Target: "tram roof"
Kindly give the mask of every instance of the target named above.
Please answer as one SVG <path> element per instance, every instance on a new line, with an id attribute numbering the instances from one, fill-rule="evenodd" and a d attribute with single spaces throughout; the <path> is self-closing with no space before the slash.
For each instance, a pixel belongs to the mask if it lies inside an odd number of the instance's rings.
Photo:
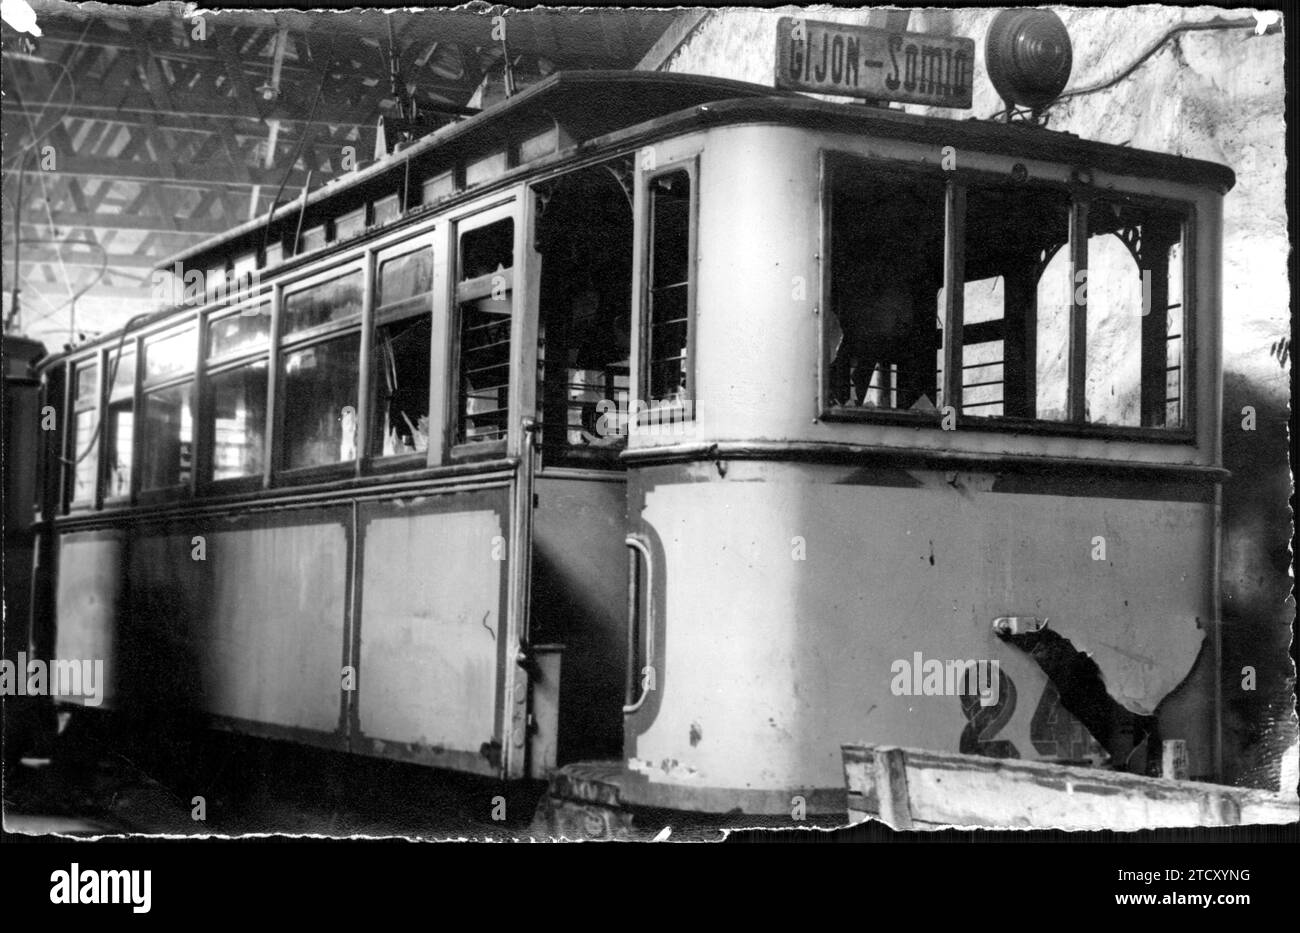
<path id="1" fill-rule="evenodd" d="M 769 87 L 728 79 L 677 73 L 593 70 L 558 72 L 465 119 L 446 125 L 372 164 L 320 187 L 306 197 L 306 206 L 318 204 L 361 186 L 417 158 L 442 150 L 469 150 L 477 144 L 503 143 L 526 135 L 524 127 L 559 124 L 579 143 L 704 103 L 740 98 L 793 96 Z M 301 197 L 279 205 L 271 216 L 264 214 L 189 247 L 159 265 L 158 269 L 213 251 L 216 247 L 293 215 L 304 206 Z"/>
<path id="2" fill-rule="evenodd" d="M 556 73 L 467 119 L 448 125 L 371 164 L 307 195 L 307 208 L 331 200 L 402 169 L 408 162 L 442 152 L 452 154 L 517 140 L 533 127 L 562 126 L 575 146 L 640 126 L 653 136 L 670 129 L 689 130 L 695 124 L 762 122 L 792 123 L 810 129 L 845 130 L 871 136 L 902 139 L 1077 164 L 1116 173 L 1171 178 L 1227 192 L 1236 181 L 1232 170 L 1217 163 L 1086 140 L 1073 134 L 973 118 L 954 120 L 856 104 L 832 103 L 762 85 L 691 74 L 626 71 L 583 71 Z M 280 205 L 271 216 L 264 214 L 169 257 L 159 268 L 166 268 L 236 242 L 303 209 L 301 198 Z"/>

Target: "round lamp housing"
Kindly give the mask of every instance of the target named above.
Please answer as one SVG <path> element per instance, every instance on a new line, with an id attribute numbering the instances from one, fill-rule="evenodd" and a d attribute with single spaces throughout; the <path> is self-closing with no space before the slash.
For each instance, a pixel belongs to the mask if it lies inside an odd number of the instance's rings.
<path id="1" fill-rule="evenodd" d="M 1065 87 L 1072 69 L 1072 48 L 1067 30 L 1058 15 L 1050 10 L 1036 9 L 1008 9 L 995 15 L 986 35 L 985 56 L 988 73 L 995 88 L 1008 105 L 1040 109 L 1055 99 Z"/>

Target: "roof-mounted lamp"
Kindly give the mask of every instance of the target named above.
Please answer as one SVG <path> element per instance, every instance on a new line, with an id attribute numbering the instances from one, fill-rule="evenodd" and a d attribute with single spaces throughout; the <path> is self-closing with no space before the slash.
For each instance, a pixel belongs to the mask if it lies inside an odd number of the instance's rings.
<path id="1" fill-rule="evenodd" d="M 1059 96 L 1069 79 L 1072 67 L 1072 47 L 1065 25 L 1056 13 L 1042 9 L 1012 9 L 1002 11 L 995 16 L 986 34 L 985 57 L 988 74 L 995 88 L 1007 104 L 1006 119 L 1028 116 L 1032 123 L 1040 123 L 1042 110 Z"/>

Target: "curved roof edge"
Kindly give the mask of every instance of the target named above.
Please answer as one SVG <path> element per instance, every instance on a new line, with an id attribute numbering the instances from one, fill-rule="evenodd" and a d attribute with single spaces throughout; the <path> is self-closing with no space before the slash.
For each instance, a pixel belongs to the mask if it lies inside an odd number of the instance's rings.
<path id="1" fill-rule="evenodd" d="M 608 131 L 591 135 L 584 144 L 651 123 L 661 130 L 670 125 L 737 123 L 753 121 L 796 123 L 801 126 L 847 127 L 873 135 L 972 148 L 1051 161 L 1079 161 L 1093 168 L 1120 174 L 1148 174 L 1174 178 L 1228 192 L 1236 182 L 1232 169 L 1212 162 L 1088 140 L 1069 133 L 970 118 L 963 120 L 911 114 L 896 110 L 825 101 L 763 85 L 693 74 L 627 71 L 560 71 L 471 117 L 443 127 L 392 154 L 306 195 L 306 206 L 314 205 L 376 178 L 417 156 L 480 135 L 492 136 L 502 121 L 549 113 L 552 108 L 581 101 L 590 109 L 590 95 L 606 94 L 626 99 L 634 97 L 654 114 L 651 118 L 613 123 Z M 291 216 L 305 205 L 300 196 L 266 213 L 204 240 L 168 257 L 154 268 L 164 269 Z"/>

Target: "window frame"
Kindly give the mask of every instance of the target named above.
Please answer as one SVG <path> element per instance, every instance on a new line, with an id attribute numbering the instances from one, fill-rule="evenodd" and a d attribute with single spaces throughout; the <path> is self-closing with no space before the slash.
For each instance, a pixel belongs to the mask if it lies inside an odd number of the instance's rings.
<path id="1" fill-rule="evenodd" d="M 1067 358 L 1067 420 L 1057 421 L 1009 416 L 974 415 L 961 413 L 960 391 L 954 396 L 950 382 L 953 373 L 962 371 L 949 363 L 961 357 L 964 303 L 964 235 L 966 191 L 973 185 L 1015 185 L 1005 173 L 966 168 L 947 170 L 910 161 L 872 157 L 834 146 L 819 149 L 820 278 L 816 420 L 829 423 L 894 424 L 941 429 L 942 411 L 956 396 L 957 430 L 1135 440 L 1178 445 L 1196 445 L 1198 436 L 1195 371 L 1197 318 L 1194 292 L 1197 212 L 1192 201 L 1097 187 L 1080 180 L 1076 169 L 1073 182 L 1034 178 L 1025 185 L 1066 193 L 1070 200 L 1069 237 L 1061 249 L 1066 250 L 1074 288 L 1074 273 L 1087 268 L 1087 211 L 1076 206 L 1096 200 L 1110 200 L 1177 214 L 1181 220 L 1182 323 L 1181 386 L 1182 424 L 1178 427 L 1116 425 L 1082 420 L 1086 382 L 1087 302 L 1071 301 L 1067 331 L 1072 339 Z M 943 403 L 936 412 L 831 407 L 828 403 L 830 384 L 829 365 L 834 353 L 828 321 L 832 288 L 830 185 L 836 164 L 854 163 L 886 173 L 936 179 L 945 185 Z M 963 288 L 948 287 L 960 278 Z"/>
<path id="2" fill-rule="evenodd" d="M 364 387 L 369 376 L 367 353 L 370 346 L 365 324 L 371 316 L 372 294 L 372 263 L 368 261 L 369 249 L 343 256 L 325 266 L 304 270 L 304 274 L 277 282 L 274 287 L 270 357 L 272 362 L 268 400 L 271 442 L 266 463 L 266 486 L 293 485 L 359 475 L 363 458 L 360 445 L 353 460 L 290 468 L 285 465 L 284 432 L 285 354 L 329 342 L 356 331 L 360 334 L 357 380 L 357 434 L 362 437 L 368 429 L 365 406 Z M 286 337 L 284 333 L 285 311 L 289 297 L 335 279 L 343 278 L 360 272 L 361 307 L 355 316 L 310 327 Z"/>
<path id="3" fill-rule="evenodd" d="M 654 170 L 642 171 L 638 160 L 636 202 L 639 207 L 634 222 L 639 229 L 634 234 L 634 279 L 636 291 L 634 311 L 635 341 L 634 363 L 636 370 L 632 385 L 632 408 L 636 410 L 638 397 L 647 408 L 635 414 L 637 427 L 652 425 L 651 410 L 652 355 L 650 294 L 653 281 L 654 214 L 651 185 L 658 178 L 681 171 L 687 172 L 690 189 L 688 210 L 687 295 L 685 314 L 687 331 L 687 359 L 683 368 L 685 382 L 683 397 L 689 404 L 682 417 L 673 422 L 693 423 L 698 413 L 697 338 L 697 301 L 699 274 L 700 156 L 698 152 L 654 166 Z"/>
<path id="4" fill-rule="evenodd" d="M 62 513 L 93 511 L 101 507 L 100 498 L 101 487 L 100 478 L 101 462 L 102 420 L 105 415 L 105 374 L 102 350 L 70 361 L 65 370 L 64 402 L 63 411 L 67 413 L 65 429 L 61 447 L 64 472 L 61 494 Z M 95 413 L 92 429 L 94 444 L 87 447 L 93 447 L 95 457 L 88 499 L 84 501 L 75 501 L 76 469 L 79 442 L 76 430 L 77 416 L 86 412 Z M 81 371 L 89 367 L 95 368 L 94 391 L 91 404 L 78 406 L 76 381 Z"/>
<path id="5" fill-rule="evenodd" d="M 202 315 L 202 325 L 200 335 L 200 358 L 204 369 L 221 366 L 232 359 L 236 359 L 253 354 L 264 353 L 269 349 L 271 341 L 271 329 L 274 323 L 275 311 L 273 293 L 269 289 L 251 298 L 242 300 L 236 303 L 214 307 Z M 214 323 L 218 323 L 228 318 L 243 316 L 248 309 L 266 304 L 269 312 L 268 329 L 265 342 L 249 348 L 229 350 L 217 355 L 208 355 L 211 344 L 210 329 Z"/>
<path id="6" fill-rule="evenodd" d="M 440 377 L 438 370 L 439 317 L 437 305 L 441 265 L 445 259 L 445 249 L 440 241 L 444 222 L 439 222 L 416 235 L 372 249 L 368 252 L 367 265 L 372 271 L 365 328 L 369 335 L 368 353 L 373 357 L 376 332 L 380 327 L 428 315 L 430 322 L 430 361 L 427 398 L 429 427 L 426 451 L 384 456 L 372 450 L 374 440 L 369 418 L 377 397 L 377 375 L 371 365 L 365 392 L 367 411 L 366 435 L 358 452 L 367 473 L 386 473 L 438 465 L 442 459 L 441 429 L 438 423 L 438 384 Z M 378 303 L 382 267 L 386 263 L 420 251 L 428 251 L 431 257 L 431 281 L 423 307 L 410 306 L 387 312 Z"/>
<path id="7" fill-rule="evenodd" d="M 143 333 L 135 333 L 120 342 L 121 358 L 134 353 L 135 363 L 134 377 L 130 389 L 119 390 L 116 394 L 108 376 L 110 363 L 118 353 L 119 342 L 113 341 L 100 351 L 102 397 L 101 406 L 101 422 L 98 439 L 99 461 L 97 472 L 97 508 L 102 509 L 132 506 L 136 503 L 142 442 L 138 419 L 143 377 Z M 108 419 L 114 407 L 130 400 L 132 417 L 131 460 L 127 494 L 110 496 L 107 472 L 108 466 Z"/>
<path id="8" fill-rule="evenodd" d="M 520 396 L 523 390 L 522 381 L 518 376 L 525 314 L 520 283 L 527 281 L 524 269 L 524 223 L 520 215 L 521 197 L 513 189 L 507 197 L 475 206 L 464 212 L 450 216 L 446 224 L 448 248 L 443 263 L 449 272 L 446 282 L 447 326 L 446 365 L 442 382 L 445 387 L 445 403 L 441 436 L 448 463 L 501 458 L 514 448 L 518 431 L 518 414 L 524 401 Z M 491 278 L 494 272 L 468 280 L 461 281 L 462 253 L 461 244 L 464 234 L 490 226 L 504 220 L 512 221 L 512 266 L 508 271 L 511 310 L 506 431 L 504 436 L 490 441 L 457 441 L 461 417 L 460 407 L 461 303 L 474 298 L 462 296 L 463 291 L 474 291 L 469 286 Z M 435 350 L 437 341 L 435 326 Z"/>
<path id="9" fill-rule="evenodd" d="M 148 504 L 193 497 L 196 475 L 199 462 L 199 427 L 198 416 L 200 408 L 199 385 L 203 346 L 201 331 L 204 319 L 199 315 L 190 315 L 178 321 L 172 321 L 141 336 L 138 345 L 134 425 L 136 438 L 132 468 L 133 504 Z M 146 439 L 144 409 L 149 394 L 182 386 L 190 382 L 191 453 L 190 476 L 185 482 L 145 490 L 143 484 L 143 456 Z M 147 376 L 147 354 L 150 346 L 180 335 L 187 329 L 195 330 L 192 350 L 194 355 L 188 368 L 153 378 Z"/>
<path id="10" fill-rule="evenodd" d="M 618 151 L 547 175 L 527 185 L 532 220 L 528 225 L 529 242 L 526 251 L 530 261 L 536 265 L 535 286 L 529 299 L 529 320 L 532 325 L 529 365 L 533 374 L 535 416 L 540 430 L 537 436 L 538 474 L 577 475 L 604 479 L 625 472 L 626 465 L 620 456 L 628 447 L 627 425 L 622 423 L 618 443 L 596 450 L 567 444 L 548 445 L 545 441 L 545 402 L 542 383 L 537 377 L 539 366 L 538 352 L 542 325 L 542 280 L 546 270 L 544 255 L 538 248 L 537 238 L 540 221 L 539 204 L 545 204 L 544 193 L 553 185 L 573 176 L 600 169 L 616 172 L 621 165 L 627 169 L 628 186 L 623 190 L 628 202 L 630 232 L 629 279 L 627 292 L 629 340 L 626 390 L 629 404 L 637 395 L 636 381 L 640 344 L 635 335 L 636 303 L 638 299 L 638 249 L 642 226 L 637 209 L 635 179 L 637 169 L 638 149 Z M 615 418 L 623 419 L 625 412 L 615 408 Z"/>
<path id="11" fill-rule="evenodd" d="M 200 315 L 198 393 L 195 403 L 196 414 L 194 486 L 196 496 L 257 490 L 266 486 L 271 450 L 273 387 L 275 379 L 275 360 L 272 349 L 277 316 L 277 288 L 266 287 L 235 303 L 208 308 Z M 219 479 L 209 478 L 215 467 L 215 417 L 210 378 L 259 362 L 267 363 L 267 415 L 263 433 L 263 470 L 257 474 Z M 265 342 L 251 347 L 234 350 L 215 356 L 209 356 L 211 325 L 226 318 L 241 315 L 248 309 L 267 304 L 270 314 L 270 325 Z"/>

